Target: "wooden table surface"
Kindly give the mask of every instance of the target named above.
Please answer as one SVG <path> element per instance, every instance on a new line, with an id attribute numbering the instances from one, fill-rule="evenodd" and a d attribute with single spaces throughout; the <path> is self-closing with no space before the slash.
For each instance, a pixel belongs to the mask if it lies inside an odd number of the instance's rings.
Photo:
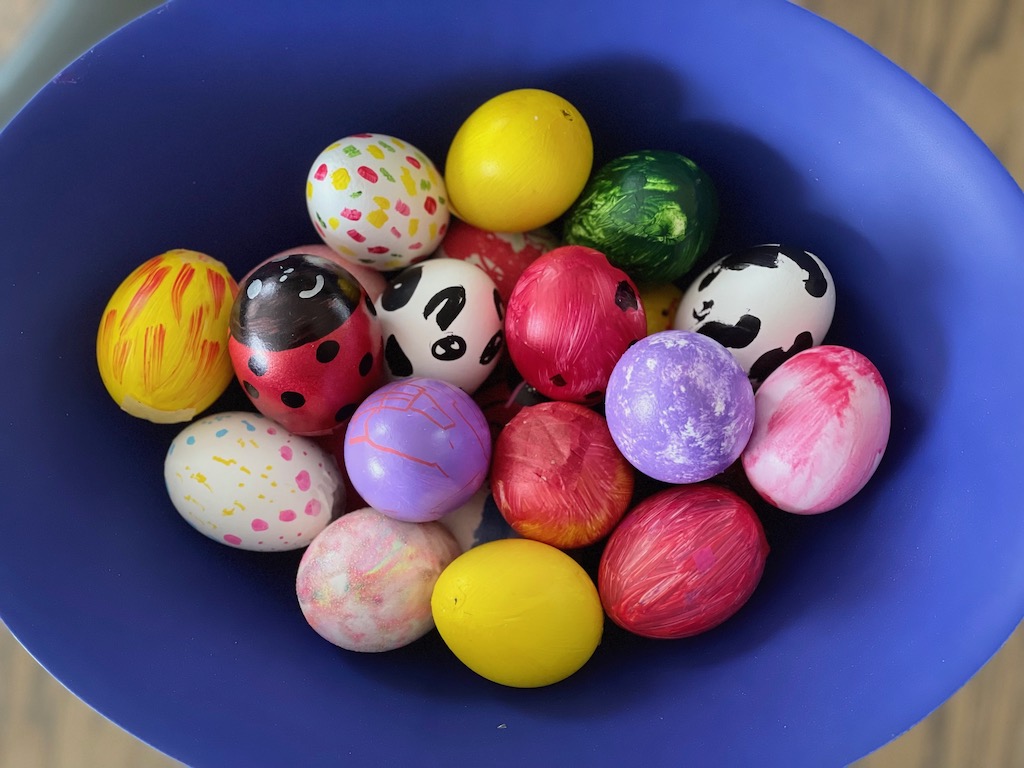
<path id="1" fill-rule="evenodd" d="M 1024 187 L 1024 0 L 802 0 L 799 4 L 827 18 L 876 48 L 934 91 L 973 128 Z M 0 624 L 0 768 L 169 768 L 180 764 L 152 750 L 84 705 L 41 669 Z M 1001 650 L 962 690 L 910 731 L 855 764 L 856 768 L 1011 768 L 1024 765 L 1024 630 L 1020 627 Z M 0 62 L 40 10 L 42 0 L 0 0 Z M 971 630 L 952 626 L 950 632 Z"/>

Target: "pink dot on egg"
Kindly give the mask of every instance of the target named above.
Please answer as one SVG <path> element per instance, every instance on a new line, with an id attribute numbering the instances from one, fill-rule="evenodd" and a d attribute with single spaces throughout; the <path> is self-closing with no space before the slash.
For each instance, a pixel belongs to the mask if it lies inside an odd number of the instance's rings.
<path id="1" fill-rule="evenodd" d="M 308 471 L 304 470 L 296 475 L 295 480 L 296 484 L 301 491 L 308 491 L 311 486 L 311 479 Z"/>
<path id="2" fill-rule="evenodd" d="M 277 434 L 277 430 L 273 427 L 269 427 L 267 430 L 267 434 L 272 435 L 273 435 Z"/>
<path id="3" fill-rule="evenodd" d="M 284 460 L 289 461 L 293 458 L 293 451 L 291 447 L 287 445 L 281 446 L 279 453 Z"/>
<path id="4" fill-rule="evenodd" d="M 311 499 L 307 504 L 304 511 L 306 515 L 313 516 L 319 515 L 321 511 L 321 505 L 319 499 Z"/>
<path id="5" fill-rule="evenodd" d="M 232 534 L 227 534 L 223 537 L 225 542 L 237 546 L 241 544 L 242 542 L 241 538 L 236 535 Z"/>
<path id="6" fill-rule="evenodd" d="M 286 510 L 282 510 L 279 514 L 279 519 L 284 522 L 290 522 L 295 520 L 297 516 L 296 512 L 287 508 Z"/>
<path id="7" fill-rule="evenodd" d="M 254 531 L 264 531 L 268 529 L 269 525 L 266 521 L 259 518 L 257 518 L 252 521 L 251 526 Z"/>

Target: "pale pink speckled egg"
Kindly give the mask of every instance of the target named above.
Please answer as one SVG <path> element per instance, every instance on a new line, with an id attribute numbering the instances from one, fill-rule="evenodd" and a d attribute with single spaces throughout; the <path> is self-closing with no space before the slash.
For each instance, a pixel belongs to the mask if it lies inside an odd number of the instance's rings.
<path id="1" fill-rule="evenodd" d="M 364 508 L 342 516 L 316 537 L 304 553 L 297 572 L 296 591 L 301 610 L 310 626 L 325 639 L 344 649 L 363 652 L 382 652 L 402 647 L 420 638 L 434 627 L 430 604 L 433 587 L 442 570 L 461 553 L 462 549 L 450 532 L 438 522 L 411 523 L 390 518 L 371 508 Z"/>
<path id="2" fill-rule="evenodd" d="M 750 484 L 766 501 L 782 510 L 799 514 L 815 514 L 835 509 L 856 495 L 869 481 L 882 459 L 890 435 L 891 411 L 887 388 L 876 366 L 861 353 L 843 346 L 827 345 L 806 349 L 785 362 L 765 379 L 755 395 L 755 425 L 741 460 Z"/>

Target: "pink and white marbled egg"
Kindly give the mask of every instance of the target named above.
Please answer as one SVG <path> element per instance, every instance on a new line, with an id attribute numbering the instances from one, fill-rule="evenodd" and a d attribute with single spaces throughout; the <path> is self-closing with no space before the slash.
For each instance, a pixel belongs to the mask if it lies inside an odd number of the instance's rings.
<path id="1" fill-rule="evenodd" d="M 755 425 L 741 460 L 750 483 L 767 502 L 785 511 L 800 514 L 816 514 L 834 509 L 855 496 L 869 481 L 882 459 L 890 435 L 891 409 L 887 388 L 876 366 L 861 353 L 843 346 L 825 345 L 803 351 L 785 362 L 765 379 L 755 395 Z"/>

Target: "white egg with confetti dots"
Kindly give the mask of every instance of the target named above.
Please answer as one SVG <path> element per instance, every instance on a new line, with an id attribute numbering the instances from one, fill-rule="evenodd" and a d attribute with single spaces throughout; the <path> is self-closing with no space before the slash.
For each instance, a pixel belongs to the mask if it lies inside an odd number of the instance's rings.
<path id="1" fill-rule="evenodd" d="M 282 551 L 303 548 L 344 509 L 345 485 L 335 459 L 313 440 L 293 434 L 261 414 L 230 410 L 192 422 L 172 440 L 165 458 L 164 473 L 168 495 L 175 509 L 190 525 L 204 535 L 227 546 L 253 551 Z"/>
<path id="2" fill-rule="evenodd" d="M 312 163 L 307 177 L 306 196 L 308 213 L 317 232 L 326 245 L 348 261 L 383 271 L 395 270 L 428 257 L 436 250 L 447 231 L 450 215 L 444 181 L 436 166 L 421 150 L 401 139 L 384 134 L 364 133 L 345 137 L 325 148 Z"/>

